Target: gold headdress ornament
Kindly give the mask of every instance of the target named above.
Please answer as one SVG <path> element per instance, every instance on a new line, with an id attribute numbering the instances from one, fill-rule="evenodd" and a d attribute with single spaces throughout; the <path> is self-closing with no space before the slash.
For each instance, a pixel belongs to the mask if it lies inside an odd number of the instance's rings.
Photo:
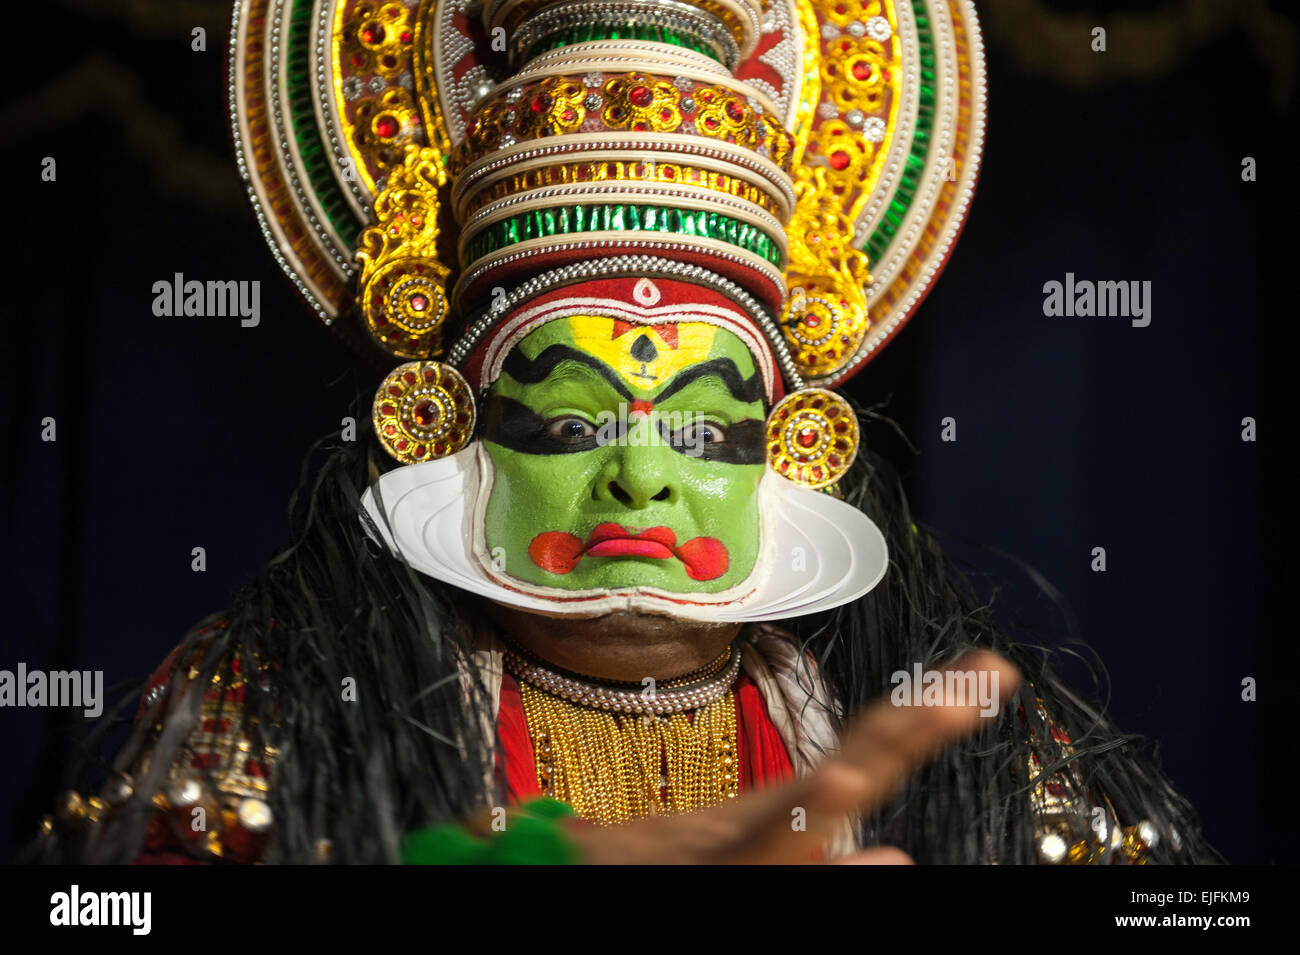
<path id="1" fill-rule="evenodd" d="M 954 0 L 238 0 L 231 44 L 231 109 L 241 168 L 271 250 L 319 316 L 349 344 L 379 361 L 407 360 L 380 387 L 373 412 L 380 437 L 392 455 L 408 463 L 453 453 L 471 437 L 483 354 L 513 315 L 556 290 L 627 276 L 653 278 L 668 300 L 720 294 L 755 334 L 779 374 L 768 432 L 770 463 L 780 474 L 816 488 L 834 484 L 857 452 L 856 424 L 846 402 L 830 390 L 859 371 L 912 314 L 942 267 L 963 220 L 976 179 L 984 122 L 983 55 L 973 3 Z"/>

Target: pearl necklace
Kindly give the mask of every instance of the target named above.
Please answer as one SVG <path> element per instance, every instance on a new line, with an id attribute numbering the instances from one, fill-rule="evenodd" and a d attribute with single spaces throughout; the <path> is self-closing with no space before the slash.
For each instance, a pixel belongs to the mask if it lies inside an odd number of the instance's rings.
<path id="1" fill-rule="evenodd" d="M 726 655 L 698 670 L 659 686 L 652 681 L 645 685 L 604 683 L 551 669 L 516 646 L 508 645 L 504 652 L 505 667 L 516 678 L 552 695 L 576 704 L 610 712 L 644 715 L 666 715 L 694 710 L 717 701 L 730 690 L 740 671 L 740 652 L 733 646 Z"/>

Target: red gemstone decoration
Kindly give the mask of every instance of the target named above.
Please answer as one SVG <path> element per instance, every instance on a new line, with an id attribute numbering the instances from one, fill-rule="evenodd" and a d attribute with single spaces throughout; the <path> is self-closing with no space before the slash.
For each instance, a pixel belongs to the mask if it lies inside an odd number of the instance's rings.
<path id="1" fill-rule="evenodd" d="M 649 106 L 653 100 L 653 94 L 647 87 L 641 86 L 637 86 L 630 91 L 629 99 L 635 106 L 642 107 Z"/>
<path id="2" fill-rule="evenodd" d="M 805 318 L 804 323 L 806 327 L 815 328 L 820 325 L 820 318 L 814 315 L 810 315 Z"/>
<path id="3" fill-rule="evenodd" d="M 427 296 L 420 294 L 411 295 L 409 302 L 412 310 L 418 312 L 423 312 L 428 308 L 429 302 Z"/>
<path id="4" fill-rule="evenodd" d="M 847 168 L 851 161 L 848 153 L 843 150 L 837 150 L 828 157 L 831 167 L 837 171 L 841 171 Z"/>
<path id="5" fill-rule="evenodd" d="M 403 374 L 403 380 L 409 385 L 414 385 L 417 379 L 415 373 L 408 371 Z"/>
<path id="6" fill-rule="evenodd" d="M 440 412 L 434 403 L 426 400 L 419 403 L 415 408 L 413 412 L 413 416 L 417 424 L 426 428 L 430 427 L 437 422 L 440 416 Z"/>
<path id="7" fill-rule="evenodd" d="M 407 44 L 411 43 L 413 38 L 412 34 L 408 30 L 400 35 L 400 39 L 403 44 Z"/>
<path id="8" fill-rule="evenodd" d="M 548 111 L 551 107 L 553 103 L 553 99 L 549 94 L 543 93 L 535 97 L 531 105 L 531 109 L 536 113 L 542 113 Z"/>
<path id="9" fill-rule="evenodd" d="M 389 404 L 385 404 L 381 406 L 381 413 L 386 416 L 391 416 L 395 414 L 395 409 L 393 405 Z"/>
<path id="10" fill-rule="evenodd" d="M 375 125 L 375 132 L 382 138 L 390 138 L 396 135 L 400 128 L 399 124 L 395 118 L 390 116 L 382 116 L 377 121 Z"/>
<path id="11" fill-rule="evenodd" d="M 361 37 L 364 42 L 371 44 L 377 44 L 383 41 L 385 34 L 383 28 L 375 25 L 371 25 L 362 30 Z"/>
<path id="12" fill-rule="evenodd" d="M 861 81 L 865 81 L 871 77 L 872 73 L 870 65 L 864 61 L 857 61 L 851 66 L 851 71 L 854 77 Z"/>
<path id="13" fill-rule="evenodd" d="M 816 444 L 817 440 L 817 433 L 815 429 L 811 428 L 805 428 L 796 435 L 796 440 L 799 445 L 804 448 L 810 448 Z"/>
<path id="14" fill-rule="evenodd" d="M 725 107 L 727 114 L 730 118 L 738 122 L 744 119 L 745 113 L 744 106 L 734 100 L 729 100 Z"/>

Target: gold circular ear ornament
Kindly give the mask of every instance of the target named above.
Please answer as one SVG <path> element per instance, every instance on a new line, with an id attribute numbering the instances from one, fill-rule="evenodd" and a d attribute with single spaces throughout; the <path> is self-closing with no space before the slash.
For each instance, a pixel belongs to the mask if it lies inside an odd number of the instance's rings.
<path id="1" fill-rule="evenodd" d="M 846 399 L 829 390 L 810 388 L 791 393 L 776 404 L 767 420 L 767 446 L 768 464 L 778 475 L 811 489 L 827 488 L 841 479 L 855 459 L 859 444 L 859 433 L 856 415 Z"/>
<path id="2" fill-rule="evenodd" d="M 382 446 L 394 458 L 405 465 L 449 456 L 463 449 L 472 437 L 475 423 L 475 404 L 472 392 L 464 377 L 451 366 L 435 361 L 419 361 L 402 364 L 387 377 L 376 392 L 373 408 L 373 420 L 376 434 Z"/>

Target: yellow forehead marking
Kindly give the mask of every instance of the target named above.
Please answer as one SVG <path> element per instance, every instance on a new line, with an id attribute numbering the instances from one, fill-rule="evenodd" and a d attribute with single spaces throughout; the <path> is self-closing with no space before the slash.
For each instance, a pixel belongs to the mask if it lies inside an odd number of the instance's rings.
<path id="1" fill-rule="evenodd" d="M 575 344 L 615 369 L 630 386 L 643 390 L 655 390 L 682 371 L 707 359 L 718 331 L 715 326 L 702 322 L 667 323 L 660 325 L 641 325 L 600 316 L 573 316 L 568 319 Z"/>

